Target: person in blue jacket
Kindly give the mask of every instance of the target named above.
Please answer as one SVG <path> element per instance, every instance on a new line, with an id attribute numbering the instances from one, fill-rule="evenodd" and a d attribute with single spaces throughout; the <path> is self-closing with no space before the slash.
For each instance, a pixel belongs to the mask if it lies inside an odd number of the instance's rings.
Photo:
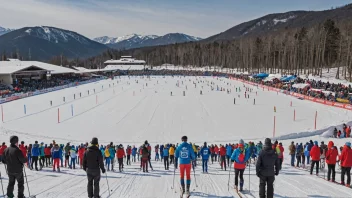
<path id="1" fill-rule="evenodd" d="M 229 164 L 232 152 L 232 147 L 230 143 L 226 146 L 226 154 L 227 162 L 228 166 L 230 166 L 230 162 Z"/>
<path id="2" fill-rule="evenodd" d="M 103 159 L 105 159 L 105 149 L 103 145 L 101 145 L 100 148 L 101 154 L 102 152 Z"/>
<path id="3" fill-rule="evenodd" d="M 309 146 L 310 148 L 310 143 L 307 143 L 304 150 L 304 154 L 307 160 L 307 165 L 310 164 L 310 150 Z"/>
<path id="4" fill-rule="evenodd" d="M 32 151 L 31 150 L 32 154 L 32 162 L 31 167 L 33 170 L 33 165 L 35 162 L 35 168 L 37 172 L 38 170 L 37 164 L 38 162 L 38 158 L 40 155 L 40 151 L 38 141 L 35 141 L 35 144 L 33 144 Z"/>
<path id="5" fill-rule="evenodd" d="M 184 136 L 181 138 L 182 142 L 177 148 L 175 154 L 175 156 L 178 160 L 179 158 L 180 168 L 180 181 L 182 189 L 182 196 L 185 192 L 185 190 L 184 175 L 186 171 L 186 175 L 187 179 L 186 182 L 187 186 L 187 190 L 186 192 L 189 196 L 189 190 L 191 182 L 191 178 L 190 174 L 191 170 L 191 161 L 194 161 L 195 159 L 195 154 L 194 152 L 191 144 L 187 143 L 187 136 Z M 175 165 L 176 167 L 176 162 Z"/>
<path id="6" fill-rule="evenodd" d="M 204 141 L 204 145 L 200 151 L 200 154 L 202 158 L 202 165 L 203 173 L 208 173 L 208 161 L 210 153 L 210 149 L 207 147 L 207 143 L 205 142 Z"/>
<path id="7" fill-rule="evenodd" d="M 234 162 L 235 178 L 235 187 L 237 191 L 238 189 L 238 176 L 240 176 L 240 192 L 241 190 L 242 192 L 244 183 L 243 174 L 246 167 L 246 163 L 249 159 L 251 156 L 251 151 L 250 147 L 247 147 L 247 149 L 245 149 L 245 144 L 243 140 L 242 139 L 239 141 L 238 148 L 233 151 L 231 158 L 231 162 Z"/>
<path id="8" fill-rule="evenodd" d="M 114 161 L 116 154 L 115 146 L 112 145 L 114 144 L 110 144 L 109 152 L 110 154 L 110 158 L 111 168 L 112 166 L 111 170 L 114 171 Z"/>
<path id="9" fill-rule="evenodd" d="M 136 162 L 136 160 L 137 148 L 134 146 L 133 145 L 132 152 L 132 162 Z"/>
<path id="10" fill-rule="evenodd" d="M 60 159 L 61 167 L 63 167 L 63 154 L 64 144 L 61 144 L 59 149 L 59 153 Z"/>
<path id="11" fill-rule="evenodd" d="M 165 170 L 169 170 L 169 149 L 168 145 L 165 145 L 164 147 L 163 154 L 164 162 L 164 166 Z"/>
<path id="12" fill-rule="evenodd" d="M 40 146 L 39 147 L 40 154 L 39 157 L 40 155 L 39 161 L 40 165 L 40 169 L 42 169 L 44 166 L 45 161 L 45 157 L 44 148 L 45 150 L 44 142 L 41 142 Z"/>

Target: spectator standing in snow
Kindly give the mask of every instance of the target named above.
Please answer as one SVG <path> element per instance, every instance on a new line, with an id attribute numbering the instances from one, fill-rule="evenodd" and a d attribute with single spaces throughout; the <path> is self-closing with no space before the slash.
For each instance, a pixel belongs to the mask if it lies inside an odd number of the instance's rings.
<path id="1" fill-rule="evenodd" d="M 292 141 L 290 146 L 289 147 L 289 153 L 291 157 L 291 166 L 294 166 L 295 159 L 296 147 L 294 144 L 294 142 Z M 281 160 L 280 163 L 281 164 L 282 164 Z M 282 158 L 281 159 L 282 161 Z"/>
<path id="2" fill-rule="evenodd" d="M 100 177 L 101 179 L 100 168 L 103 174 L 104 174 L 106 170 L 105 170 L 104 166 L 103 157 L 100 150 L 99 151 L 98 143 L 98 139 L 96 138 L 92 138 L 91 145 L 86 151 L 84 154 L 83 159 L 83 170 L 87 172 L 88 182 L 87 186 L 88 196 L 90 198 L 97 197 L 101 196 L 99 194 L 100 189 L 99 188 Z M 94 189 L 93 186 L 93 182 L 94 184 Z"/>
<path id="3" fill-rule="evenodd" d="M 341 184 L 349 187 L 351 183 L 351 177 L 350 173 L 352 165 L 352 153 L 351 144 L 350 142 L 346 142 L 341 154 Z M 347 177 L 347 182 L 345 185 L 344 177 L 346 173 Z"/>
<path id="4" fill-rule="evenodd" d="M 332 182 L 335 182 L 335 170 L 336 162 L 338 154 L 338 150 L 337 149 L 332 141 L 331 140 L 328 144 L 328 151 L 326 153 L 326 162 L 328 166 L 328 173 L 327 178 L 329 182 L 330 180 L 330 178 L 332 178 Z M 332 177 L 331 176 L 332 174 Z"/>
<path id="5" fill-rule="evenodd" d="M 10 197 L 14 197 L 14 194 L 13 194 L 15 182 L 17 179 L 18 185 L 18 197 L 20 198 L 24 198 L 24 184 L 23 167 L 26 162 L 27 162 L 27 158 L 23 156 L 23 154 L 19 148 L 17 147 L 19 139 L 17 136 L 11 136 L 10 139 L 10 146 L 4 150 L 2 161 L 3 163 L 7 165 L 7 170 L 9 178 L 9 181 L 7 191 L 7 196 Z"/>
<path id="6" fill-rule="evenodd" d="M 258 158 L 256 165 L 256 175 L 260 178 L 259 191 L 259 197 L 262 198 L 266 198 L 264 197 L 270 198 L 274 197 L 274 192 L 273 183 L 275 179 L 275 175 L 279 175 L 280 164 L 278 159 L 278 155 L 275 152 L 272 147 L 271 139 L 267 138 L 265 140 L 265 144 L 263 149 L 259 155 Z M 267 185 L 267 191 L 265 188 Z"/>

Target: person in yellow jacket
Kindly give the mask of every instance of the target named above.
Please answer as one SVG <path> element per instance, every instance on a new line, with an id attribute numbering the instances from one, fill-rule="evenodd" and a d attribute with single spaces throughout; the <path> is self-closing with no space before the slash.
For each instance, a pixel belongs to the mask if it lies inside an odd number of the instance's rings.
<path id="1" fill-rule="evenodd" d="M 175 163 L 174 160 L 175 149 L 175 145 L 171 145 L 169 149 L 170 164 L 174 164 Z"/>
<path id="2" fill-rule="evenodd" d="M 110 145 L 107 145 L 105 151 L 104 150 L 105 159 L 105 163 L 108 168 L 107 170 L 109 171 L 110 169 L 110 158 L 111 160 L 110 156 L 110 152 L 109 151 Z"/>

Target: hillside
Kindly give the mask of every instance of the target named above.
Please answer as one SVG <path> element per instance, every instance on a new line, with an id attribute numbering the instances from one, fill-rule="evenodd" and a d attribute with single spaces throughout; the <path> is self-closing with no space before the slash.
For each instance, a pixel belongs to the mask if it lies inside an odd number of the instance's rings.
<path id="1" fill-rule="evenodd" d="M 75 32 L 74 32 L 53 27 L 41 26 L 43 27 L 25 27 L 0 36 L 0 52 L 6 52 L 7 56 L 18 52 L 20 57 L 26 60 L 30 59 L 35 60 L 48 60 L 55 56 L 62 55 L 70 59 L 78 57 L 81 58 L 85 58 L 97 55 L 108 49 L 108 47 L 104 45 L 94 41 Z"/>
<path id="2" fill-rule="evenodd" d="M 352 4 L 350 4 L 336 9 L 320 11 L 292 11 L 284 13 L 280 13 L 270 14 L 257 19 L 242 23 L 231 28 L 223 32 L 203 40 L 210 42 L 220 40 L 229 40 L 243 37 L 252 36 L 259 36 L 272 33 L 280 30 L 313 26 L 322 23 L 328 19 L 331 19 L 335 21 L 346 20 L 352 20 Z"/>

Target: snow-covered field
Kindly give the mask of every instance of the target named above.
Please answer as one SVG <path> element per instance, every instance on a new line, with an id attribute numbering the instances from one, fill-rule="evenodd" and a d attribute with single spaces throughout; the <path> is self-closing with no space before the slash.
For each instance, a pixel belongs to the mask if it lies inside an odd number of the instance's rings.
<path id="1" fill-rule="evenodd" d="M 290 135 L 294 138 L 300 138 L 293 133 L 305 134 L 306 138 L 282 140 L 284 147 L 287 151 L 291 141 L 306 143 L 310 139 L 328 142 L 329 139 L 321 136 L 311 136 L 305 132 L 327 131 L 329 127 L 352 121 L 352 112 L 346 110 L 300 100 L 296 98 L 246 85 L 253 90 L 249 94 L 249 99 L 244 97 L 245 88 L 243 83 L 222 78 L 204 77 L 153 77 L 149 78 L 135 77 L 123 77 L 113 80 L 107 80 L 2 104 L 4 120 L 0 125 L 0 141 L 9 142 L 10 135 L 16 135 L 27 143 L 32 143 L 36 140 L 49 143 L 53 140 L 60 144 L 70 142 L 74 145 L 90 141 L 93 136 L 99 137 L 99 143 L 107 144 L 112 141 L 116 144 L 133 145 L 140 146 L 146 139 L 152 144 L 178 143 L 182 135 L 187 135 L 190 141 L 201 145 L 205 141 L 209 143 L 236 143 L 242 138 L 248 141 L 263 142 L 265 137 L 273 137 L 274 115 L 276 119 L 276 137 Z M 138 163 L 126 166 L 124 173 L 107 172 L 111 197 L 180 197 L 171 187 L 173 182 L 173 168 L 165 172 L 162 163 L 152 161 L 154 170 L 146 174 L 140 172 Z M 289 158 L 285 158 L 283 170 L 275 180 L 275 197 L 351 197 L 352 190 L 328 182 L 315 176 L 310 176 L 308 172 L 289 167 Z M 27 170 L 28 180 L 31 192 L 39 197 L 86 197 L 86 176 L 83 170 L 62 169 L 62 173 L 51 172 L 51 168 L 45 168 L 39 172 Z M 196 170 L 197 189 L 192 177 L 192 190 L 194 197 L 238 197 L 233 190 L 233 172 L 230 181 L 230 191 L 228 191 L 228 172 L 222 171 L 218 163 L 210 164 L 210 174 L 203 175 L 199 166 Z M 255 166 L 251 164 L 250 181 L 250 192 L 244 196 L 251 197 L 258 197 L 259 180 L 255 175 Z M 101 181 L 101 197 L 109 197 L 105 176 Z M 245 173 L 245 189 L 249 190 L 249 168 Z M 5 187 L 8 181 L 2 164 L 0 167 Z M 175 186 L 178 191 L 179 185 L 178 174 L 176 173 Z M 317 111 L 317 130 L 314 130 L 314 118 Z M 343 145 L 346 140 L 338 140 L 338 146 Z M 217 91 L 217 87 L 224 88 L 226 91 Z M 292 119 L 296 110 L 296 121 Z M 231 89 L 231 93 L 227 94 L 226 89 Z M 335 180 L 339 181 L 339 174 Z M 214 91 L 210 90 L 213 85 Z"/>

